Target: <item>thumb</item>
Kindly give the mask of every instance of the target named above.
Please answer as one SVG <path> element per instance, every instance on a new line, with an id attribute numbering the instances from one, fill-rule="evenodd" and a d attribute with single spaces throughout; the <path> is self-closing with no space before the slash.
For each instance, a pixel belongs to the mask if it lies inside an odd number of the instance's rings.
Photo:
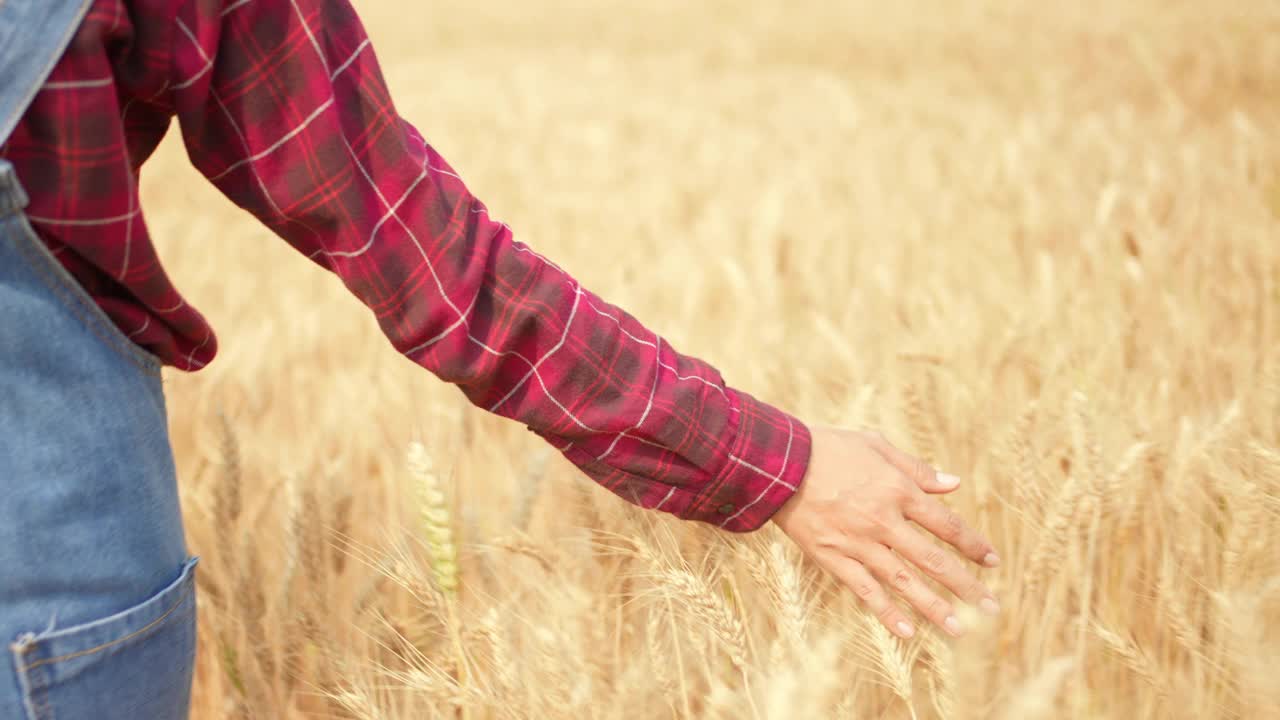
<path id="1" fill-rule="evenodd" d="M 956 475 L 940 472 L 922 460 L 897 448 L 881 435 L 872 432 L 871 444 L 886 460 L 925 492 L 937 494 L 952 492 L 959 487 L 960 480 Z"/>

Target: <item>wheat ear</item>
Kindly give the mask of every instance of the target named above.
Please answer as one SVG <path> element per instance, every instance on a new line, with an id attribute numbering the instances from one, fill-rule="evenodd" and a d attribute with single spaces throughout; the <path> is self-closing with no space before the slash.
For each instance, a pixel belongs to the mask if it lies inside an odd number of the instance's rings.
<path id="1" fill-rule="evenodd" d="M 435 581 L 442 591 L 451 596 L 456 593 L 459 584 L 457 554 L 450 522 L 450 514 L 443 488 L 431 457 L 425 446 L 417 441 L 409 445 L 408 464 L 410 473 L 415 482 L 426 542 Z"/>
<path id="2" fill-rule="evenodd" d="M 1090 626 L 1093 631 L 1110 651 L 1117 655 L 1132 672 L 1155 689 L 1159 694 L 1163 695 L 1165 689 L 1160 670 L 1150 656 L 1131 639 L 1123 637 L 1096 620 Z"/>
<path id="3" fill-rule="evenodd" d="M 233 425 L 224 412 L 219 411 L 220 448 L 222 469 L 221 481 L 215 485 L 214 498 L 214 513 L 220 528 L 229 536 L 242 510 L 242 463 L 239 443 Z"/>
<path id="4" fill-rule="evenodd" d="M 673 596 L 687 603 L 694 617 L 704 626 L 723 644 L 732 662 L 740 671 L 745 672 L 747 665 L 746 635 L 742 622 L 720 594 L 713 591 L 702 578 L 685 569 L 674 566 L 643 541 L 636 541 L 637 555 L 650 564 L 660 585 Z"/>
<path id="5" fill-rule="evenodd" d="M 882 675 L 890 688 L 907 706 L 912 718 L 916 718 L 916 713 L 912 699 L 912 664 L 907 658 L 900 644 L 876 618 L 864 614 L 862 618 L 868 634 L 870 647 L 874 652 L 874 657 L 881 670 Z"/>

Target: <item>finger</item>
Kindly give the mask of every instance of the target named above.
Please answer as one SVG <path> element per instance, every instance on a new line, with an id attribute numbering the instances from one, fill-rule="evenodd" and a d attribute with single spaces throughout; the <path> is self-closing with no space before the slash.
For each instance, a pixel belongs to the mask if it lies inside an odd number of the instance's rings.
<path id="1" fill-rule="evenodd" d="M 962 600 L 978 607 L 985 613 L 993 616 L 999 613 L 999 606 L 989 589 L 956 558 L 944 549 L 929 541 L 917 531 L 909 526 L 904 525 L 894 539 L 892 547 L 900 555 L 915 565 L 926 574 L 936 580 Z"/>
<path id="2" fill-rule="evenodd" d="M 989 541 L 966 524 L 956 512 L 935 498 L 920 495 L 904 509 L 906 516 L 945 542 L 953 546 L 964 556 L 987 567 L 997 567 L 1001 561 Z"/>
<path id="3" fill-rule="evenodd" d="M 897 448 L 881 435 L 872 432 L 870 439 L 872 446 L 891 464 L 922 490 L 932 493 L 945 493 L 953 491 L 959 486 L 960 479 L 953 475 L 938 472 L 926 462 Z"/>
<path id="4" fill-rule="evenodd" d="M 923 616 L 953 636 L 959 637 L 964 630 L 955 614 L 951 604 L 936 593 L 911 570 L 903 560 L 882 544 L 864 551 L 861 557 L 870 571 L 915 608 Z"/>
<path id="5" fill-rule="evenodd" d="M 841 555 L 832 555 L 822 563 L 843 584 L 849 588 L 889 631 L 902 638 L 911 638 L 916 630 L 906 614 L 891 598 L 884 588 L 860 562 L 852 558 Z"/>

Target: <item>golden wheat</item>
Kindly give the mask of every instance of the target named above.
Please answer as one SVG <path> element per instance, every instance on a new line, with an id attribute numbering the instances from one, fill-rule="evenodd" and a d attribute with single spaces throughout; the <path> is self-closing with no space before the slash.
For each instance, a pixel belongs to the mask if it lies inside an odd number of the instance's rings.
<path id="1" fill-rule="evenodd" d="M 966 481 L 946 502 L 993 539 L 1006 561 L 981 575 L 999 594 L 1005 614 L 952 642 L 926 629 L 904 644 L 876 629 L 851 596 L 770 526 L 744 538 L 635 509 L 587 480 L 537 436 L 480 410 L 389 348 L 372 317 L 334 281 L 211 190 L 188 165 L 177 132 L 155 153 L 142 180 L 147 219 L 174 280 L 219 330 L 220 358 L 205 372 L 164 378 L 190 548 L 202 557 L 195 718 L 555 719 L 760 718 L 1260 718 L 1278 714 L 1273 672 L 1280 657 L 1280 138 L 1280 6 L 1264 2 L 929 3 L 552 0 L 423 5 L 357 0 L 400 109 L 522 239 L 684 351 L 712 362 L 729 382 L 813 422 L 872 427 Z"/>

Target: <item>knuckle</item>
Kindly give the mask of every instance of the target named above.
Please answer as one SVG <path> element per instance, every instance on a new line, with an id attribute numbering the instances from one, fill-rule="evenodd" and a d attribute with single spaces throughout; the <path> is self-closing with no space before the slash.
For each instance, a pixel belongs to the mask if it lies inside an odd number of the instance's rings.
<path id="1" fill-rule="evenodd" d="M 860 529 L 867 535 L 877 539 L 883 539 L 891 534 L 900 523 L 901 515 L 897 508 L 891 505 L 883 505 L 868 513 Z"/>
<path id="2" fill-rule="evenodd" d="M 891 514 L 886 513 L 875 520 L 868 529 L 865 536 L 869 539 L 884 543 L 889 543 L 895 534 L 896 520 Z"/>
<path id="3" fill-rule="evenodd" d="M 983 559 L 989 550 L 984 549 L 984 545 L 978 540 L 973 539 L 970 534 L 966 533 L 966 536 L 954 545 L 964 559 L 978 565 L 983 565 Z"/>
<path id="4" fill-rule="evenodd" d="M 892 526 L 902 517 L 901 507 L 894 503 L 883 503 L 875 510 L 874 515 L 878 523 L 887 526 Z"/>
<path id="5" fill-rule="evenodd" d="M 845 546 L 846 537 L 843 533 L 831 534 L 824 533 L 814 538 L 813 542 L 815 547 L 822 551 L 831 552 L 840 552 Z"/>
<path id="6" fill-rule="evenodd" d="M 936 574 L 944 571 L 947 566 L 947 555 L 937 548 L 933 548 L 924 556 L 924 564 L 926 569 Z"/>
<path id="7" fill-rule="evenodd" d="M 908 489 L 905 493 L 901 501 L 901 508 L 904 513 L 911 516 L 924 510 L 928 501 L 928 497 L 919 492 L 912 492 Z"/>
<path id="8" fill-rule="evenodd" d="M 890 626 L 897 614 L 896 609 L 893 603 L 886 603 L 886 605 L 877 612 L 877 616 L 886 626 Z"/>
<path id="9" fill-rule="evenodd" d="M 942 528 L 944 535 L 944 539 L 951 540 L 956 540 L 962 535 L 964 528 L 964 522 L 957 513 L 951 510 L 946 510 L 942 520 Z"/>
<path id="10" fill-rule="evenodd" d="M 885 482 L 889 497 L 897 507 L 901 507 L 907 504 L 913 497 L 913 491 L 917 488 L 912 482 L 896 473 L 893 473 Z"/>
<path id="11" fill-rule="evenodd" d="M 912 577 L 910 572 L 905 569 L 899 569 L 891 575 L 891 583 L 895 590 L 899 592 L 904 592 L 910 588 L 912 583 Z"/>
<path id="12" fill-rule="evenodd" d="M 875 596 L 876 588 L 871 582 L 855 582 L 852 589 L 857 597 L 865 602 L 870 602 Z"/>

